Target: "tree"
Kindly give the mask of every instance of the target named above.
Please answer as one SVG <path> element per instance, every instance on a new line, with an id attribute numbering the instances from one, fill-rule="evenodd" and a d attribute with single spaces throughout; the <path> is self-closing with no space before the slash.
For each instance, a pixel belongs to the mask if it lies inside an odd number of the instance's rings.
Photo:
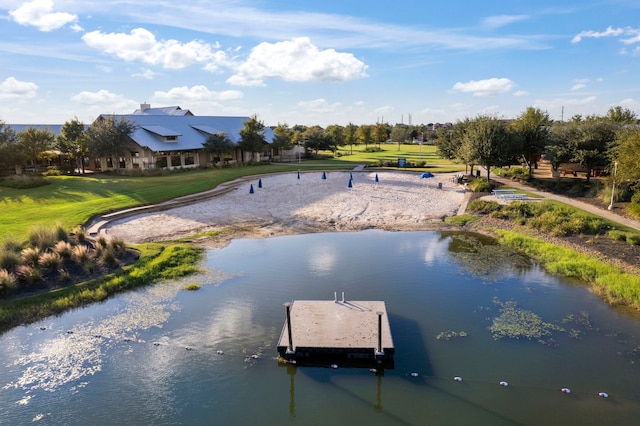
<path id="1" fill-rule="evenodd" d="M 353 154 L 353 144 L 357 144 L 358 140 L 357 136 L 358 132 L 358 126 L 350 122 L 349 122 L 345 128 L 344 135 L 345 140 L 345 144 L 350 145 L 350 153 Z"/>
<path id="2" fill-rule="evenodd" d="M 614 159 L 618 162 L 617 171 L 617 175 L 621 181 L 625 180 L 632 181 L 640 181 L 640 130 L 634 128 L 633 130 L 620 134 L 618 141 Z"/>
<path id="3" fill-rule="evenodd" d="M 550 164 L 552 170 L 557 172 L 561 164 L 570 161 L 572 157 L 571 150 L 568 144 L 568 140 L 570 139 L 569 133 L 572 131 L 570 126 L 566 124 L 557 124 L 552 127 L 547 144 L 544 152 L 545 158 Z"/>
<path id="4" fill-rule="evenodd" d="M 267 143 L 265 137 L 266 131 L 264 123 L 258 119 L 256 114 L 253 114 L 244 124 L 244 128 L 240 132 L 240 141 L 237 143 L 240 149 L 245 152 L 249 152 L 251 156 L 252 161 L 255 152 L 263 152 L 264 146 Z"/>
<path id="5" fill-rule="evenodd" d="M 406 125 L 401 123 L 399 124 L 395 124 L 391 130 L 390 137 L 392 141 L 396 142 L 399 150 L 402 143 L 410 139 L 412 130 L 413 130 L 412 126 Z"/>
<path id="6" fill-rule="evenodd" d="M 274 128 L 274 137 L 272 141 L 272 148 L 277 151 L 284 150 L 288 150 L 292 149 L 293 145 L 293 141 L 294 131 L 285 124 L 279 124 Z"/>
<path id="7" fill-rule="evenodd" d="M 548 113 L 544 112 L 537 108 L 529 107 L 517 119 L 512 122 L 512 126 L 515 131 L 517 136 L 521 139 L 523 157 L 529 168 L 529 174 L 531 177 L 533 168 L 537 163 L 548 144 L 551 122 Z"/>
<path id="8" fill-rule="evenodd" d="M 17 138 L 16 134 L 10 126 L 6 126 L 4 122 L 0 119 L 0 173 L 11 168 L 13 168 L 21 162 L 21 157 L 22 157 L 17 145 Z"/>
<path id="9" fill-rule="evenodd" d="M 458 158 L 458 150 L 460 145 L 459 141 L 455 141 L 453 136 L 453 132 L 443 127 L 442 127 L 437 130 L 436 146 L 437 152 L 439 156 L 446 159 L 451 160 Z"/>
<path id="10" fill-rule="evenodd" d="M 314 126 L 308 127 L 304 134 L 305 146 L 306 147 L 314 151 L 317 157 L 319 149 L 326 149 L 329 147 L 328 140 L 329 139 L 325 133 L 324 129 L 321 127 L 316 125 Z"/>
<path id="11" fill-rule="evenodd" d="M 61 152 L 68 155 L 75 164 L 74 168 L 84 173 L 84 158 L 89 154 L 89 149 L 85 133 L 85 125 L 75 117 L 73 120 L 65 122 L 61 129 L 61 133 L 56 139 L 56 145 Z"/>
<path id="12" fill-rule="evenodd" d="M 46 158 L 51 155 L 51 151 L 54 146 L 54 141 L 55 137 L 53 133 L 50 129 L 41 129 L 39 130 L 33 127 L 28 127 L 27 129 L 17 134 L 18 141 L 17 148 L 23 153 L 25 157 L 31 164 L 34 168 L 36 166 L 38 161 Z"/>
<path id="13" fill-rule="evenodd" d="M 100 117 L 90 125 L 86 132 L 87 143 L 90 152 L 98 157 L 118 157 L 124 155 L 129 142 L 130 136 L 136 129 L 136 124 L 124 118 L 119 119 L 114 115 Z M 119 167 L 119 161 L 116 161 L 116 167 Z"/>
<path id="14" fill-rule="evenodd" d="M 363 143 L 365 144 L 365 152 L 368 148 L 368 143 L 369 145 L 372 141 L 372 126 L 370 125 L 361 125 L 358 130 L 359 135 L 358 136 L 359 140 Z"/>
<path id="15" fill-rule="evenodd" d="M 605 117 L 605 119 L 613 123 L 620 125 L 629 125 L 638 123 L 638 119 L 636 114 L 632 111 L 626 108 L 622 108 L 621 106 L 610 107 Z"/>
<path id="16" fill-rule="evenodd" d="M 383 143 L 389 138 L 389 134 L 387 132 L 387 126 L 383 123 L 378 122 L 374 127 L 373 130 L 373 138 L 378 147 Z"/>
<path id="17" fill-rule="evenodd" d="M 326 126 L 325 133 L 327 137 L 327 141 L 331 150 L 335 153 L 338 147 L 345 145 L 345 128 L 336 124 Z"/>
<path id="18" fill-rule="evenodd" d="M 462 150 L 467 157 L 471 160 L 471 164 L 479 164 L 484 166 L 487 171 L 487 179 L 489 182 L 491 166 L 500 166 L 512 164 L 520 151 L 519 147 L 514 143 L 514 139 L 508 130 L 504 121 L 492 116 L 484 115 L 480 115 L 468 123 L 465 128 L 462 140 Z"/>
<path id="19" fill-rule="evenodd" d="M 597 167 L 605 167 L 607 164 L 607 153 L 611 144 L 615 141 L 616 135 L 615 130 L 615 126 L 608 121 L 598 116 L 588 116 L 584 121 L 569 123 L 572 128 L 568 134 L 570 138 L 568 144 L 572 154 L 572 161 L 578 163 L 587 169 L 586 174 L 588 184 L 593 170 Z"/>
<path id="20" fill-rule="evenodd" d="M 226 154 L 233 153 L 236 145 L 226 134 L 221 132 L 222 133 L 213 134 L 209 135 L 203 145 L 204 150 L 212 154 L 214 158 L 214 163 L 216 158 L 222 163 Z"/>

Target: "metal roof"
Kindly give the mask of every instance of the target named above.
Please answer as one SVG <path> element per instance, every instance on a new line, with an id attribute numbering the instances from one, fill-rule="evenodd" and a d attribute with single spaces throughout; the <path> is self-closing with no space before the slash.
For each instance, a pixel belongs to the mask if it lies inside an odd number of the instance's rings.
<path id="1" fill-rule="evenodd" d="M 244 124 L 250 117 L 207 116 L 146 115 L 130 114 L 128 115 L 116 115 L 117 120 L 123 118 L 135 123 L 136 127 L 130 137 L 139 145 L 148 148 L 156 152 L 173 150 L 177 151 L 186 150 L 202 149 L 204 143 L 210 134 L 225 133 L 232 141 L 237 143 L 240 139 L 240 131 L 244 128 Z M 271 143 L 274 135 L 272 129 L 265 127 L 265 139 L 267 143 Z M 165 136 L 177 136 L 177 140 L 166 141 Z"/>

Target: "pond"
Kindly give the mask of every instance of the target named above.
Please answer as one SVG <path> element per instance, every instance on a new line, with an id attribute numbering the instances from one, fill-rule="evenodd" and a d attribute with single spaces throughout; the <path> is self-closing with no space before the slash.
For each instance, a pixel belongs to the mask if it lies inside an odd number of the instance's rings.
<path id="1" fill-rule="evenodd" d="M 40 423 L 49 425 L 112 424 L 322 424 L 351 425 L 356 423 L 400 425 L 429 424 L 632 424 L 640 415 L 640 389 L 637 385 L 640 356 L 640 320 L 634 313 L 608 306 L 581 284 L 548 275 L 538 265 L 498 246 L 491 240 L 474 234 L 430 232 L 370 232 L 298 235 L 256 240 L 234 240 L 227 248 L 206 253 L 206 274 L 130 292 L 103 302 L 0 335 L 0 424 Z M 278 364 L 276 346 L 285 318 L 284 302 L 295 300 L 329 300 L 344 291 L 347 300 L 385 300 L 396 351 L 394 368 L 371 373 L 368 368 L 330 367 L 324 361 L 300 367 Z M 199 282 L 199 291 L 184 291 L 186 283 Z"/>

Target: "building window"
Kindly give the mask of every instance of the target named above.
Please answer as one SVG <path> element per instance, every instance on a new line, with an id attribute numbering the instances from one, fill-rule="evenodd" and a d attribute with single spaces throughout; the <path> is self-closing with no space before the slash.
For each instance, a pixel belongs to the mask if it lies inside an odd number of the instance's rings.
<path id="1" fill-rule="evenodd" d="M 118 160 L 119 166 L 119 168 L 126 168 L 126 165 L 124 157 L 119 157 L 119 162 Z"/>
<path id="2" fill-rule="evenodd" d="M 181 166 L 181 157 L 178 155 L 173 155 L 175 156 L 171 156 L 171 166 L 173 167 L 177 167 Z"/>
<path id="3" fill-rule="evenodd" d="M 106 160 L 106 167 L 109 168 L 113 168 L 113 159 L 111 157 L 107 157 Z"/>
<path id="4" fill-rule="evenodd" d="M 177 136 L 166 136 L 165 140 L 168 141 L 177 141 Z"/>
<path id="5" fill-rule="evenodd" d="M 184 162 L 185 166 L 189 165 L 193 165 L 195 164 L 195 160 L 193 155 L 188 153 L 184 160 Z"/>

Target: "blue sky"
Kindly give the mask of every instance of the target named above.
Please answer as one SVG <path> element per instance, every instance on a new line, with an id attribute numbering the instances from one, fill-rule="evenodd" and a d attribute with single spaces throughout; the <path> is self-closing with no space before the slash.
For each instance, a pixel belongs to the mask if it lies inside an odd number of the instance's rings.
<path id="1" fill-rule="evenodd" d="M 89 124 L 101 113 L 131 113 L 144 101 L 156 107 L 178 105 L 199 115 L 256 115 L 267 124 L 354 124 L 451 122 L 484 113 L 512 119 L 531 105 L 547 111 L 554 120 L 576 115 L 603 114 L 617 104 L 640 114 L 640 4 L 637 0 L 523 1 L 398 1 L 322 0 L 297 1 L 243 0 L 132 1 L 42 0 L 24 1 L 0 0 L 0 119 L 9 124 L 60 124 L 76 117 Z"/>

